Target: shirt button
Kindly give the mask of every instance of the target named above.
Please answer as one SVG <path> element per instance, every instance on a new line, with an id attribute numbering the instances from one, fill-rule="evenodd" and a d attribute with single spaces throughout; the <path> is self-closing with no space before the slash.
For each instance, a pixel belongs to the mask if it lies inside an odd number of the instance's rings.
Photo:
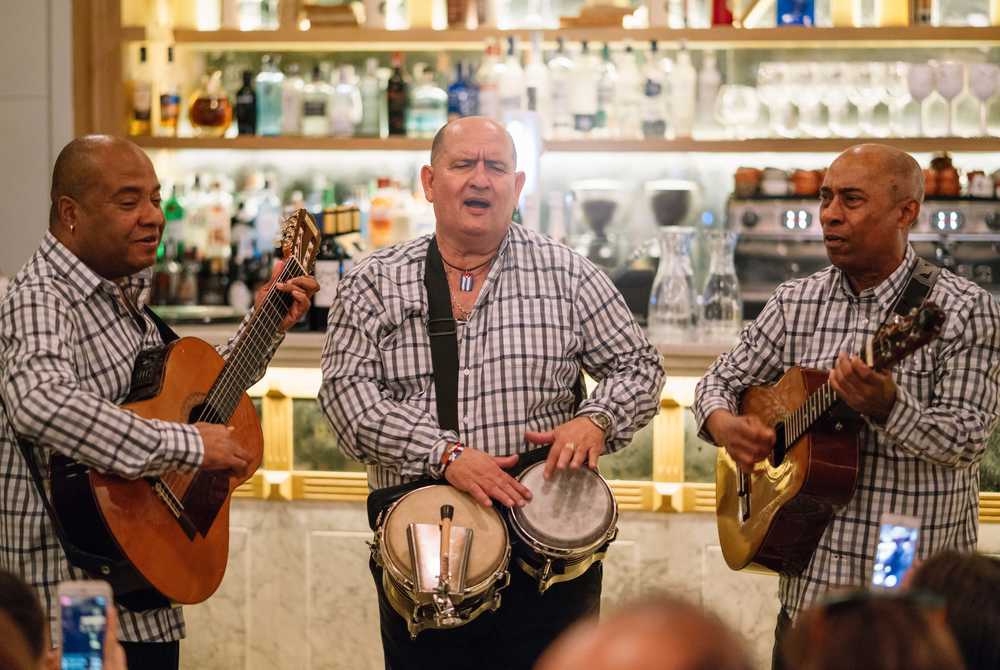
<path id="1" fill-rule="evenodd" d="M 464 375 L 466 376 L 470 375 L 471 372 L 469 368 L 465 368 L 464 371 Z"/>

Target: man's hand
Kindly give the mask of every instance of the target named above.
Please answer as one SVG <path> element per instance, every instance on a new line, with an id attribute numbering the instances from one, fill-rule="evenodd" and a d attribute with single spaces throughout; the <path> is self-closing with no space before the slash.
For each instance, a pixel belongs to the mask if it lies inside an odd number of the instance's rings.
<path id="1" fill-rule="evenodd" d="M 776 437 L 774 431 L 754 416 L 736 416 L 726 410 L 716 410 L 707 418 L 706 427 L 718 445 L 724 447 L 740 469 L 747 473 L 752 472 L 754 464 L 766 458 L 774 447 Z"/>
<path id="2" fill-rule="evenodd" d="M 599 458 L 605 448 L 605 434 L 591 421 L 585 416 L 575 418 L 547 432 L 526 431 L 525 438 L 528 442 L 539 445 L 552 444 L 547 458 L 543 474 L 544 478 L 548 480 L 556 468 L 563 469 L 567 467 L 578 468 L 586 462 L 591 469 L 597 468 Z"/>
<path id="3" fill-rule="evenodd" d="M 199 422 L 194 424 L 201 435 L 204 446 L 204 456 L 201 468 L 208 470 L 229 470 L 233 476 L 244 482 L 253 473 L 247 472 L 250 460 L 250 456 L 243 447 L 233 437 L 233 428 L 228 426 L 203 422 Z"/>
<path id="4" fill-rule="evenodd" d="M 890 371 L 878 372 L 868 366 L 857 356 L 849 356 L 844 353 L 840 353 L 829 377 L 831 385 L 843 401 L 856 411 L 879 423 L 885 423 L 895 403 L 897 388 Z"/>
<path id="5" fill-rule="evenodd" d="M 492 506 L 491 498 L 509 507 L 525 505 L 532 496 L 530 490 L 501 468 L 511 468 L 518 461 L 518 456 L 494 457 L 484 452 L 466 447 L 459 456 L 448 465 L 444 473 L 446 480 L 456 488 L 472 495 L 475 500 L 485 507 Z"/>
<path id="6" fill-rule="evenodd" d="M 287 315 L 281 324 L 282 331 L 286 331 L 294 325 L 309 309 L 312 296 L 319 290 L 319 285 L 312 276 L 299 276 L 284 282 L 277 282 L 286 262 L 281 260 L 276 263 L 270 281 L 258 290 L 255 297 L 255 310 L 259 312 L 262 307 L 264 299 L 272 286 L 277 290 L 290 294 L 294 300 Z"/>

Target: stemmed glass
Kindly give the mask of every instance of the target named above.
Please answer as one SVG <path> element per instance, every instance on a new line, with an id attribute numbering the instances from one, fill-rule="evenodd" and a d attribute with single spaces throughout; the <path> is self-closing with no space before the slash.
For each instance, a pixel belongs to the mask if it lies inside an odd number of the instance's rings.
<path id="1" fill-rule="evenodd" d="M 769 114 L 769 131 L 771 135 L 782 137 L 793 137 L 797 134 L 794 127 L 791 93 L 788 80 L 788 70 L 786 65 L 772 62 L 765 62 L 758 65 L 757 80 L 757 93 L 761 101 L 767 106 Z"/>
<path id="2" fill-rule="evenodd" d="M 752 87 L 743 85 L 726 84 L 720 87 L 716 100 L 715 111 L 716 119 L 727 128 L 727 136 L 739 139 L 746 139 L 748 135 L 747 129 L 758 120 L 759 113 L 759 101 L 756 90 Z"/>
<path id="3" fill-rule="evenodd" d="M 904 62 L 887 63 L 886 73 L 885 100 L 889 110 L 889 122 L 890 134 L 897 137 L 906 135 L 905 109 L 910 100 L 908 79 L 908 64 Z"/>
<path id="4" fill-rule="evenodd" d="M 964 83 L 964 63 L 954 62 L 942 62 L 937 65 L 936 72 L 937 91 L 945 100 L 947 104 L 946 119 L 946 137 L 954 136 L 953 127 L 953 111 L 952 100 L 961 93 Z"/>
<path id="5" fill-rule="evenodd" d="M 924 100 L 935 90 L 935 70 L 930 64 L 910 64 L 907 70 L 907 79 L 909 94 L 918 106 L 917 136 L 924 136 L 923 111 L 922 107 Z"/>
<path id="6" fill-rule="evenodd" d="M 986 137 L 988 133 L 988 112 L 987 102 L 996 92 L 1000 83 L 1000 69 L 992 63 L 974 63 L 969 66 L 969 89 L 971 94 L 980 101 L 980 125 L 979 129 L 980 137 Z"/>
<path id="7" fill-rule="evenodd" d="M 819 80 L 826 83 L 821 92 L 821 98 L 828 110 L 829 124 L 832 136 L 848 137 L 854 134 L 848 120 L 848 103 L 847 98 L 848 90 L 847 63 L 819 63 L 822 74 Z"/>
<path id="8" fill-rule="evenodd" d="M 874 136 L 880 134 L 873 121 L 874 109 L 883 98 L 884 84 L 884 73 L 880 76 L 881 63 L 865 63 L 854 63 L 848 67 L 848 98 L 858 109 L 860 133 L 867 136 Z"/>
<path id="9" fill-rule="evenodd" d="M 790 84 L 796 93 L 797 100 L 795 104 L 799 107 L 799 127 L 803 133 L 815 137 L 825 137 L 829 135 L 829 130 L 823 118 L 822 88 L 825 84 L 822 79 L 817 63 L 789 64 L 790 72 Z"/>

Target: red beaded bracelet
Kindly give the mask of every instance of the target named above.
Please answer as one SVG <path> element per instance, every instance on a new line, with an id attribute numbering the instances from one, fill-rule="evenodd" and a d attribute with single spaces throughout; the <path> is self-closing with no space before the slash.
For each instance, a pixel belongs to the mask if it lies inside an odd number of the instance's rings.
<path id="1" fill-rule="evenodd" d="M 463 445 L 460 442 L 456 442 L 446 450 L 443 460 L 443 465 L 445 469 L 460 456 L 464 449 Z"/>

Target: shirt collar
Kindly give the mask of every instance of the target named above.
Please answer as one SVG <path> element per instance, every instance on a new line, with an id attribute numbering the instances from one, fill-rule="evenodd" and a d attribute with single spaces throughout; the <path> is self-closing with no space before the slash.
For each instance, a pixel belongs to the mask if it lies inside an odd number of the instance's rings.
<path id="1" fill-rule="evenodd" d="M 846 273 L 834 266 L 829 298 L 833 298 L 838 291 L 844 297 L 851 299 L 860 298 L 864 299 L 873 297 L 885 309 L 890 309 L 895 303 L 896 299 L 904 287 L 916 261 L 916 255 L 912 245 L 908 244 L 902 261 L 899 265 L 883 282 L 856 295 L 851 287 Z"/>
<path id="2" fill-rule="evenodd" d="M 46 231 L 41 247 L 41 252 L 61 276 L 79 291 L 79 296 L 83 299 L 89 298 L 95 291 L 102 287 L 113 295 L 118 293 L 118 288 L 120 284 L 126 295 L 135 296 L 138 306 L 144 303 L 152 282 L 152 268 L 147 268 L 137 273 L 125 277 L 118 283 L 101 277 L 76 256 L 51 233 Z"/>

